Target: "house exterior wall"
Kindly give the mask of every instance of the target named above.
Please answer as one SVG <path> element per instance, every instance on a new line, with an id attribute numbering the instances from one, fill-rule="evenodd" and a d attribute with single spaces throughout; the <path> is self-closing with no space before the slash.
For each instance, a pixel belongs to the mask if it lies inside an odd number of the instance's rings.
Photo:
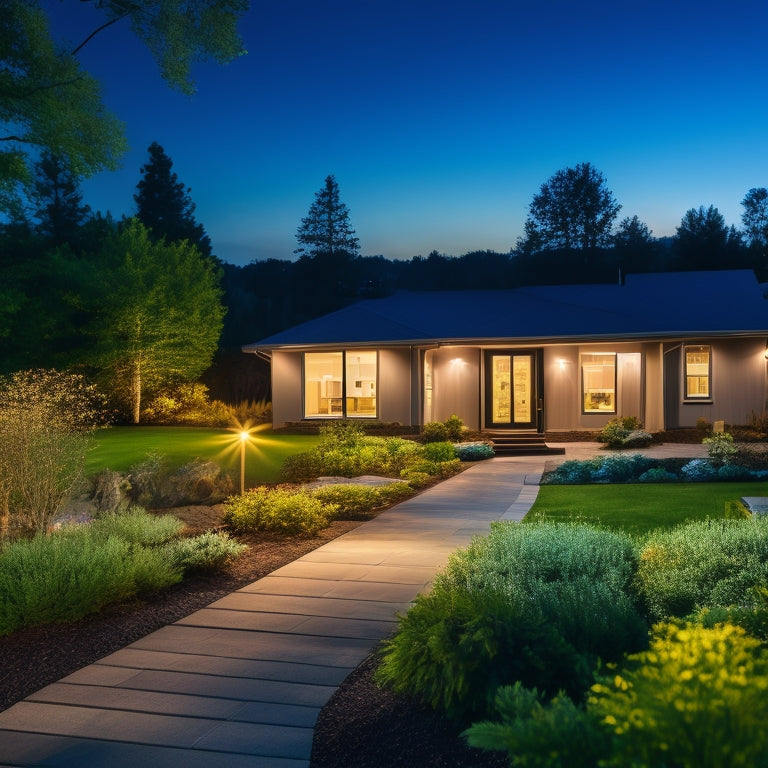
<path id="1" fill-rule="evenodd" d="M 682 346 L 678 344 L 665 344 L 664 365 L 666 428 L 694 427 L 698 418 L 703 418 L 712 423 L 721 419 L 729 424 L 747 424 L 753 414 L 761 416 L 765 407 L 766 391 L 766 342 L 764 338 L 745 338 L 741 339 L 718 340 L 696 339 L 695 344 L 708 344 L 711 349 L 712 362 L 711 398 L 700 402 L 686 401 L 684 397 Z"/>
<path id="2" fill-rule="evenodd" d="M 290 351 L 274 351 L 271 358 L 273 427 L 283 427 L 286 423 L 300 421 L 303 417 L 302 384 L 302 353 Z"/>
<path id="3" fill-rule="evenodd" d="M 412 398 L 412 387 L 411 354 L 409 348 L 390 348 L 379 350 L 378 418 L 380 421 L 407 425 L 411 424 Z"/>
<path id="4" fill-rule="evenodd" d="M 481 350 L 476 347 L 446 346 L 431 350 L 427 353 L 431 356 L 432 368 L 432 394 L 433 400 L 432 421 L 445 421 L 453 415 L 458 416 L 469 429 L 478 429 L 480 425 L 480 412 Z"/>

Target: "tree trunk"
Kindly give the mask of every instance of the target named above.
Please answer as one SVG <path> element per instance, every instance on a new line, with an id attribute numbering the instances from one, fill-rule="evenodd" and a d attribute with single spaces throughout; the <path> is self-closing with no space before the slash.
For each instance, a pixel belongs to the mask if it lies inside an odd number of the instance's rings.
<path id="1" fill-rule="evenodd" d="M 140 360 L 134 361 L 131 383 L 131 391 L 133 411 L 133 424 L 140 424 L 141 398 L 141 364 Z"/>

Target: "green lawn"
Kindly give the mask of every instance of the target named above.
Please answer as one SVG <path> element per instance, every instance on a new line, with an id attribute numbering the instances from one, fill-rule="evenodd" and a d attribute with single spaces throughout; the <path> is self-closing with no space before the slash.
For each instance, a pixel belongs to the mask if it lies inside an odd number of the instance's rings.
<path id="1" fill-rule="evenodd" d="M 744 496 L 768 496 L 768 482 L 723 482 L 717 483 L 614 484 L 610 485 L 542 485 L 536 501 L 526 517 L 526 521 L 543 514 L 549 519 L 580 519 L 637 534 L 641 534 L 659 527 L 671 527 L 685 520 L 724 517 L 726 501 L 739 499 Z"/>
<path id="2" fill-rule="evenodd" d="M 90 476 L 106 468 L 124 472 L 132 466 L 145 460 L 149 453 L 161 454 L 168 468 L 176 468 L 196 458 L 212 460 L 231 473 L 237 484 L 240 476 L 240 441 L 238 433 L 226 429 L 185 427 L 112 427 L 96 432 L 96 447 L 88 456 L 87 471 Z M 245 466 L 246 472 L 246 487 L 277 481 L 279 469 L 287 456 L 309 450 L 318 440 L 317 436 L 273 434 L 269 429 L 254 430 L 246 448 Z"/>

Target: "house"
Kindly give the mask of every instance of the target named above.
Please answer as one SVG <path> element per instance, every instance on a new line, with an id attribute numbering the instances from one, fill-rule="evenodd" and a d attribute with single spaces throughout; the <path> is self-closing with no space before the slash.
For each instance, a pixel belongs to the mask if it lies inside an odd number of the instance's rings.
<path id="1" fill-rule="evenodd" d="M 370 419 L 416 426 L 458 415 L 469 428 L 492 431 L 549 432 L 598 429 L 615 416 L 637 416 L 649 431 L 695 426 L 698 418 L 741 425 L 765 413 L 768 345 L 768 304 L 752 271 L 745 270 L 628 275 L 622 283 L 556 286 L 530 286 L 507 290 L 400 292 L 385 298 L 364 300 L 242 348 L 271 359 L 273 422 L 276 427 L 304 420 L 344 418 Z"/>

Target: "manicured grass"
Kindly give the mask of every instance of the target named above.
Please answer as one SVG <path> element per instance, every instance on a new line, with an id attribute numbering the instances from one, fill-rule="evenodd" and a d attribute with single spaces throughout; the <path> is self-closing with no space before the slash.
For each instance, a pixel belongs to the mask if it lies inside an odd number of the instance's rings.
<path id="1" fill-rule="evenodd" d="M 231 474 L 237 485 L 240 477 L 240 441 L 238 433 L 230 430 L 213 428 L 136 426 L 132 427 L 112 427 L 96 432 L 96 447 L 88 456 L 87 471 L 90 476 L 104 469 L 123 471 L 145 460 L 149 453 L 161 454 L 168 468 L 176 468 L 198 458 L 214 461 Z M 277 481 L 280 467 L 289 455 L 307 451 L 317 443 L 319 437 L 308 435 L 293 435 L 275 434 L 267 429 L 252 431 L 252 436 L 245 448 L 246 487 Z"/>
<path id="2" fill-rule="evenodd" d="M 739 482 L 689 483 L 586 485 L 545 485 L 541 487 L 536 502 L 525 518 L 529 521 L 541 515 L 550 520 L 565 519 L 599 523 L 613 529 L 621 529 L 634 534 L 643 534 L 653 529 L 671 527 L 684 521 L 724 517 L 726 501 L 737 500 L 744 496 L 768 496 L 768 482 L 743 483 Z"/>

